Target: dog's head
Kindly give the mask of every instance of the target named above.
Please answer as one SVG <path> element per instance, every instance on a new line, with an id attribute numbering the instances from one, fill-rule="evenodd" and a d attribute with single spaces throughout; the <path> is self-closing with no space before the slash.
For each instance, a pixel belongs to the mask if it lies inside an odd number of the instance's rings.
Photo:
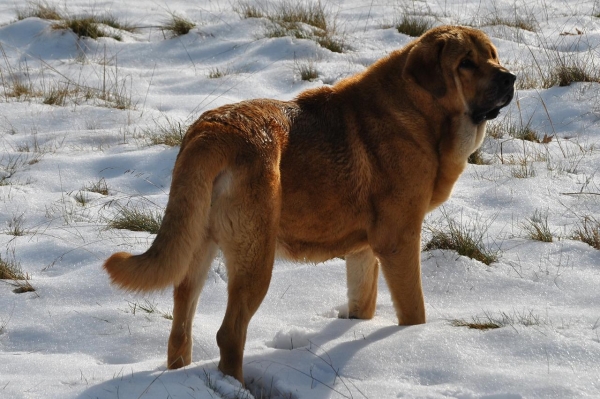
<path id="1" fill-rule="evenodd" d="M 501 108 L 509 104 L 513 97 L 516 76 L 500 65 L 497 50 L 488 37 L 481 31 L 467 27 L 449 26 L 442 26 L 430 30 L 414 42 L 409 51 L 403 74 L 404 78 L 415 83 L 432 94 L 442 106 L 453 112 L 459 112 L 468 114 L 472 122 L 477 125 L 487 120 L 496 118 Z"/>

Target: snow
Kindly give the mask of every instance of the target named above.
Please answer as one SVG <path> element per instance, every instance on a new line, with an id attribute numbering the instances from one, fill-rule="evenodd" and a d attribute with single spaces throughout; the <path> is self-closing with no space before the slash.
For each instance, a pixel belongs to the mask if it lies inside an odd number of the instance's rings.
<path id="1" fill-rule="evenodd" d="M 121 206 L 134 204 L 155 212 L 164 209 L 177 148 L 149 144 L 147 132 L 159 126 L 188 126 L 204 111 L 231 102 L 260 97 L 290 99 L 307 88 L 329 84 L 358 71 L 412 39 L 389 26 L 405 12 L 427 16 L 437 23 L 477 24 L 492 37 L 506 66 L 521 76 L 537 76 L 559 58 L 597 67 L 600 42 L 600 11 L 595 1 L 550 0 L 531 2 L 499 0 L 462 0 L 457 2 L 323 1 L 350 49 L 340 55 L 320 47 L 314 41 L 288 37 L 264 38 L 264 19 L 242 19 L 233 9 L 237 3 L 206 0 L 161 2 L 68 0 L 51 4 L 71 14 L 106 13 L 143 28 L 135 33 L 122 32 L 122 38 L 78 39 L 72 32 L 53 29 L 50 21 L 33 18 L 16 21 L 16 3 L 0 3 L 0 84 L 0 258 L 18 263 L 37 291 L 17 294 L 6 280 L 0 287 L 0 398 L 9 398 L 477 398 L 495 399 L 600 397 L 600 251 L 571 238 L 571 232 L 584 216 L 597 217 L 600 207 L 600 122 L 600 83 L 574 83 L 567 87 L 521 89 L 496 122 L 529 125 L 540 137 L 551 136 L 549 144 L 525 142 L 507 136 L 485 139 L 483 155 L 490 165 L 470 165 L 457 183 L 451 200 L 427 217 L 426 226 L 438 226 L 448 214 L 464 225 L 485 227 L 485 245 L 499 252 L 500 259 L 488 266 L 449 250 L 423 251 L 422 271 L 428 319 L 426 325 L 399 327 L 385 282 L 380 278 L 376 317 L 367 321 L 342 319 L 346 294 L 344 261 L 336 259 L 317 265 L 277 261 L 268 295 L 249 326 L 244 362 L 246 390 L 216 369 L 219 356 L 215 338 L 225 310 L 227 277 L 220 257 L 213 263 L 195 318 L 193 363 L 181 370 L 166 370 L 166 345 L 170 327 L 171 291 L 136 296 L 111 287 L 100 265 L 114 251 L 143 252 L 153 240 L 152 234 L 106 228 Z M 133 107 L 118 109 L 97 98 L 70 100 L 63 106 L 42 104 L 42 97 L 8 98 L 5 89 L 13 74 L 40 90 L 69 81 L 83 87 L 117 89 Z M 544 213 L 555 238 L 551 243 L 529 240 L 521 227 L 536 211 Z M 158 28 L 174 12 L 198 23 L 190 33 L 174 39 Z M 516 15 L 534 21 L 536 32 L 486 23 L 495 15 L 510 19 Z M 455 320 L 505 320 L 503 327 L 484 331 L 454 326 Z M 309 61 L 321 73 L 316 82 L 301 81 L 298 68 Z M 108 196 L 84 190 L 102 178 L 109 188 Z M 514 177 L 523 157 L 534 171 L 525 178 Z M 24 235 L 10 235 L 10 226 L 20 217 Z M 221 78 L 209 78 L 210 71 L 227 72 Z M 88 200 L 82 206 L 76 199 L 82 191 Z M 432 234 L 424 229 L 424 244 Z"/>

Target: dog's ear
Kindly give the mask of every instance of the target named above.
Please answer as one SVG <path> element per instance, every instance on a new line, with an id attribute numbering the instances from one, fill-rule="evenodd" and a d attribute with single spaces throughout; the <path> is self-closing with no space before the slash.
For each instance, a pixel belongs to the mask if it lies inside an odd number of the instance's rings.
<path id="1" fill-rule="evenodd" d="M 438 38 L 437 40 L 425 42 L 421 41 L 416 42 L 410 51 L 404 69 L 403 74 L 405 78 L 413 80 L 419 85 L 431 93 L 436 97 L 443 97 L 446 93 L 446 86 L 441 63 L 442 54 L 446 44 L 445 40 Z"/>

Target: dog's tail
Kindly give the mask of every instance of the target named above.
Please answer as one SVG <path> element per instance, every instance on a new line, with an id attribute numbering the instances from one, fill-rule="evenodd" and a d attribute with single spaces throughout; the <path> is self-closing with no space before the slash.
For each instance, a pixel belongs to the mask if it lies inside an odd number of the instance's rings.
<path id="1" fill-rule="evenodd" d="M 174 168 L 169 199 L 161 226 L 151 247 L 144 254 L 134 255 L 124 252 L 116 253 L 106 260 L 103 267 L 108 273 L 113 284 L 130 291 L 148 291 L 165 288 L 170 285 L 177 285 L 184 279 L 194 254 L 207 239 L 212 190 L 214 180 L 227 164 L 227 151 L 208 143 L 210 137 L 195 137 L 182 147 Z"/>

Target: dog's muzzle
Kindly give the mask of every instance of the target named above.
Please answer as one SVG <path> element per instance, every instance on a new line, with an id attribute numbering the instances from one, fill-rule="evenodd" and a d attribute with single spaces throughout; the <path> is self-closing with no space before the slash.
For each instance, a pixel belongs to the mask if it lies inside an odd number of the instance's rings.
<path id="1" fill-rule="evenodd" d="M 508 105 L 514 96 L 514 84 L 517 76 L 507 71 L 498 71 L 493 80 L 492 92 L 487 96 L 490 100 L 489 105 L 475 110 L 472 114 L 471 117 L 474 124 L 479 124 L 486 120 L 494 119 L 499 115 L 500 109 Z"/>

